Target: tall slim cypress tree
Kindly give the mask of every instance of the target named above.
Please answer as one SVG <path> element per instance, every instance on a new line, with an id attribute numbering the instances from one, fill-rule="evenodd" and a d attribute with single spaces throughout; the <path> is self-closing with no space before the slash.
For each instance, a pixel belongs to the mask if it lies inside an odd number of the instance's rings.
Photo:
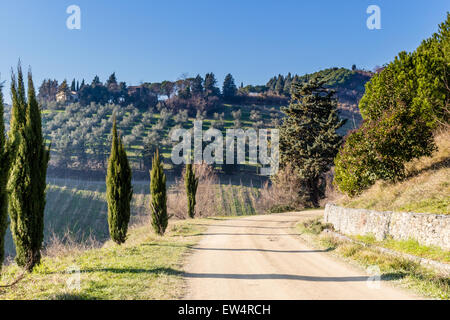
<path id="1" fill-rule="evenodd" d="M 108 222 L 111 239 L 119 245 L 126 241 L 128 226 L 130 218 L 130 204 L 133 192 L 131 180 L 132 176 L 132 172 L 128 160 L 127 155 L 120 137 L 117 132 L 116 119 L 114 114 L 113 124 L 111 154 L 109 158 L 106 181 L 107 189 L 108 215 Z"/>
<path id="2" fill-rule="evenodd" d="M 233 99 L 236 96 L 237 92 L 237 88 L 235 84 L 234 80 L 231 74 L 227 74 L 224 80 L 222 94 L 224 99 L 227 100 Z"/>
<path id="3" fill-rule="evenodd" d="M 7 188 L 9 195 L 9 209 L 12 235 L 16 246 L 16 262 L 30 271 L 40 262 L 43 238 L 46 179 L 47 164 L 49 160 L 50 150 L 46 147 L 42 133 L 41 118 L 39 106 L 37 102 L 31 71 L 28 74 L 28 103 L 25 97 L 25 89 L 21 67 L 19 63 L 17 79 L 17 84 L 14 74 L 12 78 L 11 91 L 13 105 L 10 129 L 11 168 L 9 174 Z"/>
<path id="4" fill-rule="evenodd" d="M 185 183 L 188 205 L 188 215 L 190 218 L 194 218 L 195 214 L 196 196 L 199 180 L 196 176 L 191 163 L 187 163 L 189 164 L 186 164 L 185 173 Z"/>
<path id="5" fill-rule="evenodd" d="M 152 168 L 150 173 L 151 177 L 151 186 L 150 184 L 151 200 L 150 206 L 151 212 L 151 222 L 154 229 L 157 234 L 163 235 L 167 227 L 168 223 L 167 206 L 166 183 L 166 176 L 165 176 L 162 164 L 160 160 L 159 151 L 157 150 L 153 158 L 152 164 Z"/>
<path id="6" fill-rule="evenodd" d="M 0 82 L 0 272 L 4 258 L 4 239 L 8 224 L 7 210 L 8 204 L 6 186 L 9 168 L 9 163 L 8 154 L 6 148 L 6 141 L 4 121 L 4 109 L 3 100 L 2 85 Z"/>
<path id="7" fill-rule="evenodd" d="M 322 192 L 321 188 L 324 173 L 329 170 L 342 142 L 342 138 L 336 131 L 346 122 L 339 119 L 336 99 L 334 97 L 334 91 L 324 88 L 325 81 L 318 79 L 314 79 L 304 84 L 293 84 L 292 91 L 292 98 L 289 107 L 282 109 L 286 116 L 280 129 L 280 145 L 281 165 L 291 164 L 304 185 L 304 190 L 298 192 L 305 192 L 311 206 L 318 207 Z"/>

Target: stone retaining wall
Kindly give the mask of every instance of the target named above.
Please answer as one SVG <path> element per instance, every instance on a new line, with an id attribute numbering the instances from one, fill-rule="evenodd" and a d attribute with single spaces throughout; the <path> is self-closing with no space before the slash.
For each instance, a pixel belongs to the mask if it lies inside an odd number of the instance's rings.
<path id="1" fill-rule="evenodd" d="M 450 215 L 444 215 L 398 212 L 380 212 L 372 210 L 360 209 L 355 209 L 340 207 L 333 204 L 326 204 L 324 218 L 325 222 L 333 224 L 336 231 L 351 235 L 362 235 L 373 234 L 377 240 L 382 240 L 389 236 L 397 240 L 402 240 L 415 239 L 421 244 L 438 246 L 444 249 L 450 250 Z"/>

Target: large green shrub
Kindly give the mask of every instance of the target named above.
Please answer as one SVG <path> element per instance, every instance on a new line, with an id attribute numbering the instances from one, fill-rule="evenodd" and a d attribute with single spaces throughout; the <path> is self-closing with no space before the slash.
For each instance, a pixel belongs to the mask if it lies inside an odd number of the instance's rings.
<path id="1" fill-rule="evenodd" d="M 396 181 L 405 177 L 405 163 L 413 159 L 423 156 L 429 156 L 436 148 L 433 139 L 433 132 L 439 124 L 448 124 L 449 120 L 448 106 L 449 100 L 450 66 L 448 49 L 450 40 L 449 35 L 450 15 L 447 15 L 447 21 L 441 25 L 437 34 L 422 43 L 420 47 L 413 53 L 402 52 L 380 73 L 375 76 L 366 86 L 366 92 L 359 105 L 364 121 L 360 129 L 350 134 L 335 160 L 335 182 L 341 191 L 353 196 L 359 193 L 380 179 L 391 181 Z"/>
<path id="2" fill-rule="evenodd" d="M 368 169 L 372 166 L 375 159 L 370 153 L 370 149 L 362 131 L 355 131 L 348 136 L 343 146 L 335 159 L 335 165 L 334 182 L 338 185 L 340 190 L 352 196 L 360 192 L 372 184 L 376 181 L 376 175 Z"/>

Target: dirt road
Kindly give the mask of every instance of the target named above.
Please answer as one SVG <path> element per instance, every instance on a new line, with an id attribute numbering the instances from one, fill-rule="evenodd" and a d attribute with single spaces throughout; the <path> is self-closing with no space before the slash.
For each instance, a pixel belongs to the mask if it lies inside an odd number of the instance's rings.
<path id="1" fill-rule="evenodd" d="M 320 211 L 303 212 L 249 217 L 224 221 L 217 220 L 209 223 L 208 229 L 203 238 L 193 250 L 185 269 L 188 288 L 187 299 L 309 299 L 415 299 L 414 295 L 381 282 L 379 289 L 368 284 L 368 275 L 363 271 L 337 259 L 328 253 L 312 249 L 302 242 L 291 228 L 299 220 L 319 215 Z"/>

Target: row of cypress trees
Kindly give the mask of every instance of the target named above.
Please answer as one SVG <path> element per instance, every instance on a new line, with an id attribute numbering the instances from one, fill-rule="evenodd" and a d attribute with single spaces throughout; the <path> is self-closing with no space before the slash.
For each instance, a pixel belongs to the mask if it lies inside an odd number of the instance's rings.
<path id="1" fill-rule="evenodd" d="M 28 91 L 26 96 L 22 69 L 19 61 L 17 76 L 12 72 L 11 90 L 12 104 L 9 138 L 5 137 L 3 93 L 0 85 L 0 269 L 4 259 L 4 239 L 8 224 L 8 210 L 11 224 L 11 230 L 16 248 L 16 261 L 18 265 L 24 267 L 30 272 L 40 262 L 42 245 L 44 237 L 44 212 L 46 200 L 46 174 L 51 148 L 47 147 L 43 136 L 40 110 L 36 97 L 31 70 L 28 73 Z M 122 141 L 117 131 L 115 116 L 113 121 L 111 154 L 108 163 L 108 170 L 106 179 L 107 189 L 108 215 L 108 222 L 111 238 L 120 245 L 126 241 L 127 231 L 130 218 L 130 204 L 133 192 L 131 181 L 132 173 Z M 152 162 L 150 193 L 151 198 L 150 206 L 152 219 L 151 223 L 156 233 L 163 236 L 168 224 L 166 179 L 158 150 L 156 152 Z M 187 164 L 185 182 L 188 200 L 188 216 L 193 218 L 195 214 L 195 198 L 198 182 L 191 164 Z"/>
<path id="2" fill-rule="evenodd" d="M 12 235 L 16 246 L 16 261 L 18 265 L 24 267 L 30 272 L 40 261 L 43 238 L 46 179 L 47 164 L 49 160 L 50 148 L 46 146 L 43 137 L 40 110 L 36 97 L 31 70 L 28 73 L 28 91 L 26 95 L 22 69 L 19 61 L 17 76 L 12 72 L 11 90 L 12 104 L 10 127 L 7 139 L 4 133 L 3 104 L 3 96 L 0 89 L 0 267 L 4 257 L 4 237 L 8 225 L 7 212 L 9 211 Z"/>
<path id="3" fill-rule="evenodd" d="M 107 189 L 108 215 L 108 222 L 111 239 L 119 245 L 125 243 L 130 217 L 130 204 L 133 192 L 131 180 L 132 174 L 124 147 L 120 136 L 118 135 L 115 116 L 113 116 L 113 123 L 111 153 L 108 161 L 108 165 L 106 181 Z M 151 199 L 150 203 L 151 217 L 151 224 L 155 232 L 159 235 L 163 235 L 167 227 L 169 218 L 167 211 L 167 200 L 166 177 L 158 150 L 157 149 L 152 160 L 152 168 L 150 172 L 150 187 Z M 187 163 L 185 173 L 185 181 L 188 203 L 187 213 L 190 218 L 193 218 L 195 214 L 195 198 L 199 180 L 195 175 L 192 165 Z"/>

